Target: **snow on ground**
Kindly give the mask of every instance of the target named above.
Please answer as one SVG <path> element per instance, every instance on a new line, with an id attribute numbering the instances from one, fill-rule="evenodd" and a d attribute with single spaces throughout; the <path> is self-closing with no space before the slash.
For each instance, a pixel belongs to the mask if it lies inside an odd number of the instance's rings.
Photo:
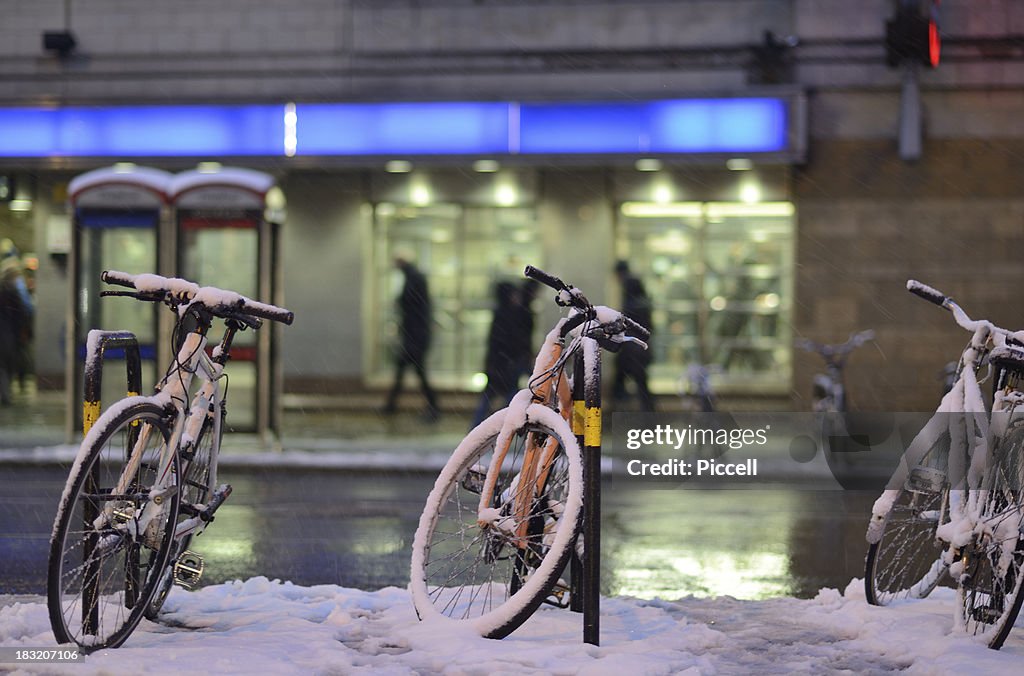
<path id="1" fill-rule="evenodd" d="M 416 621 L 407 590 L 392 588 L 369 592 L 328 585 L 303 587 L 259 577 L 186 592 L 176 588 L 167 601 L 163 623 L 144 622 L 122 648 L 93 654 L 76 664 L 20 665 L 15 673 L 76 674 L 144 673 L 149 674 L 209 673 L 286 674 L 527 674 L 707 674 L 874 673 L 902 670 L 917 674 L 1020 674 L 1024 647 L 1024 627 L 1019 627 L 1001 652 L 991 651 L 968 638 L 951 635 L 953 591 L 940 589 L 931 598 L 888 608 L 869 607 L 864 601 L 861 581 L 853 581 L 843 594 L 827 588 L 811 601 L 783 598 L 760 601 L 686 598 L 675 602 L 613 598 L 602 601 L 602 647 L 582 645 L 580 615 L 547 607 L 503 641 L 481 639 L 450 623 L 429 624 Z M 44 600 L 0 597 L 0 646 L 53 647 Z"/>

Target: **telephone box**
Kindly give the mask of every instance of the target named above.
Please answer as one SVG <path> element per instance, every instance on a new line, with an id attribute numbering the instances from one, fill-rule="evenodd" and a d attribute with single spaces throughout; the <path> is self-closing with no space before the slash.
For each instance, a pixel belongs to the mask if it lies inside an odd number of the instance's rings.
<path id="1" fill-rule="evenodd" d="M 183 172 L 173 177 L 170 194 L 176 228 L 177 275 L 203 285 L 229 289 L 258 300 L 279 304 L 281 291 L 277 238 L 284 207 L 284 199 L 272 176 L 251 169 L 218 167 Z M 228 429 L 257 432 L 261 435 L 279 432 L 280 408 L 281 366 L 275 354 L 279 340 L 280 326 L 266 321 L 260 331 L 240 333 L 235 340 L 230 361 L 227 366 Z"/>
<path id="2" fill-rule="evenodd" d="M 80 174 L 69 183 L 68 192 L 73 218 L 69 281 L 70 288 L 65 337 L 68 416 L 66 434 L 70 440 L 81 425 L 83 372 L 87 336 L 90 329 L 126 330 L 137 336 L 142 364 L 142 381 L 147 387 L 155 383 L 157 363 L 162 354 L 158 314 L 168 312 L 163 306 L 122 298 L 100 299 L 99 292 L 105 287 L 100 278 L 102 270 L 113 269 L 131 273 L 155 272 L 160 270 L 161 241 L 160 232 L 168 217 L 171 174 L 155 169 L 124 163 Z M 104 405 L 125 395 L 123 378 L 107 378 L 101 396 Z M 123 350 L 109 350 L 105 359 L 123 358 Z"/>

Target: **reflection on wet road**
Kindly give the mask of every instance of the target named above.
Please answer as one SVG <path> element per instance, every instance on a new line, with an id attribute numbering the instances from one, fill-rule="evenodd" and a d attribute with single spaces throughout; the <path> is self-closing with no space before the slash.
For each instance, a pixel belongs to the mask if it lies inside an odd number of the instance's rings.
<path id="1" fill-rule="evenodd" d="M 865 547 L 863 534 L 874 493 L 780 490 L 650 490 L 610 482 L 603 491 L 603 591 L 610 594 L 668 598 L 727 595 L 748 600 L 783 595 L 812 596 L 823 586 L 844 588 L 851 578 L 861 576 Z M 231 470 L 223 478 L 235 487 L 231 498 L 218 512 L 214 525 L 192 545 L 206 560 L 205 584 L 261 575 L 307 585 L 326 583 L 368 589 L 407 584 L 411 541 L 425 497 L 435 477 L 422 474 L 351 473 L 326 470 Z M 48 538 L 65 474 L 59 468 L 0 466 L 0 593 L 45 593 Z"/>

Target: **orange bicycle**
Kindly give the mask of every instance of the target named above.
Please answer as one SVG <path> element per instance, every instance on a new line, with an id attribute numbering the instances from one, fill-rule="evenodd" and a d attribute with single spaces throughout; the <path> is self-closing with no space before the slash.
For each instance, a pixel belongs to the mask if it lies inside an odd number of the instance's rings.
<path id="1" fill-rule="evenodd" d="M 469 623 L 484 637 L 503 638 L 519 626 L 544 602 L 568 608 L 571 587 L 561 578 L 574 550 L 582 550 L 580 534 L 584 485 L 579 436 L 600 436 L 600 407 L 586 406 L 585 398 L 574 397 L 571 380 L 582 378 L 574 392 L 596 392 L 600 390 L 600 347 L 615 351 L 626 341 L 646 347 L 646 329 L 611 308 L 592 305 L 579 290 L 531 266 L 524 274 L 557 290 L 556 304 L 571 309 L 546 336 L 527 388 L 517 394 L 508 407 L 492 415 L 469 433 L 456 449 L 435 483 L 421 516 L 413 546 L 410 589 L 419 619 L 444 618 Z"/>

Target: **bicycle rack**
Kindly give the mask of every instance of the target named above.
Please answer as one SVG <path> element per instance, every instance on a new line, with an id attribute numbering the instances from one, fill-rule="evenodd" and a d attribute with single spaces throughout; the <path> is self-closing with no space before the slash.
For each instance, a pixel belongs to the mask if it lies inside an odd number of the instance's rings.
<path id="1" fill-rule="evenodd" d="M 127 396 L 137 396 L 141 390 L 141 360 L 137 337 L 129 331 L 106 331 L 94 329 L 88 334 L 84 373 L 83 428 L 83 434 L 87 434 L 99 416 L 101 403 L 102 363 L 107 348 L 123 348 L 125 355 L 127 378 Z"/>
<path id="2" fill-rule="evenodd" d="M 575 361 L 574 378 L 572 428 L 583 455 L 583 518 L 582 535 L 584 539 L 583 557 L 580 561 L 577 547 L 572 555 L 570 609 L 583 614 L 583 642 L 596 646 L 600 644 L 600 538 L 601 476 L 601 386 L 599 374 L 585 390 L 584 359 L 581 354 Z M 592 352 L 595 358 L 594 373 L 600 374 L 601 348 L 594 339 L 584 338 L 583 352 Z"/>
<path id="3" fill-rule="evenodd" d="M 106 348 L 121 348 L 125 351 L 128 396 L 138 395 L 141 389 L 141 362 L 138 341 L 133 333 L 126 331 L 113 331 L 91 330 L 88 335 L 84 374 L 83 435 L 87 435 L 99 416 L 101 403 L 102 363 Z M 87 561 L 84 579 L 94 581 L 91 589 L 83 589 L 82 618 L 84 634 L 96 635 L 99 623 L 98 610 L 98 564 L 93 561 L 92 551 L 96 543 L 94 538 L 87 538 L 82 557 Z M 84 528 L 89 529 L 98 516 L 92 503 L 87 502 L 83 510 Z M 135 596 L 138 592 L 139 580 L 130 580 L 125 591 L 127 606 L 134 605 Z M 93 486 L 86 492 L 95 492 L 99 479 L 99 466 L 97 462 L 86 481 Z"/>

